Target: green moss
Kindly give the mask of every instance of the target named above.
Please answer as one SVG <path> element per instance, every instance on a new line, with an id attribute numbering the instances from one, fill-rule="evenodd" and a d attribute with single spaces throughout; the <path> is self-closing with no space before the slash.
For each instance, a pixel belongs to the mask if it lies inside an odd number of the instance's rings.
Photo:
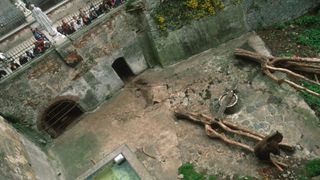
<path id="1" fill-rule="evenodd" d="M 184 180 L 204 180 L 205 178 L 204 174 L 203 174 L 196 172 L 193 165 L 189 163 L 187 163 L 180 166 L 178 170 L 179 174 L 183 174 Z"/>
<path id="2" fill-rule="evenodd" d="M 24 122 L 14 115 L 9 113 L 5 113 L 0 115 L 9 122 L 17 131 L 23 135 L 29 140 L 32 142 L 33 142 L 39 146 L 40 148 L 45 149 L 46 145 L 50 142 L 51 142 L 51 139 L 48 134 L 40 132 L 32 128 L 32 125 Z M 24 121 L 27 122 L 32 122 L 32 120 L 28 121 Z"/>
<path id="3" fill-rule="evenodd" d="M 133 3 L 137 0 L 128 0 L 125 5 L 125 9 L 128 10 L 132 8 L 133 7 Z"/>
<path id="4" fill-rule="evenodd" d="M 313 128 L 319 125 L 319 121 L 310 111 L 310 110 L 299 107 L 297 107 L 293 110 L 299 115 L 299 118 L 303 120 L 305 124 L 306 125 Z"/>
<path id="5" fill-rule="evenodd" d="M 2 116 L 8 121 L 11 123 L 15 124 L 21 121 L 15 116 L 9 113 L 4 113 Z"/>
<path id="6" fill-rule="evenodd" d="M 57 156 L 60 160 L 61 164 L 67 173 L 66 178 L 67 179 L 74 179 L 79 175 L 92 166 L 92 165 L 90 161 L 94 154 L 98 152 L 97 140 L 94 134 L 90 133 L 86 133 L 88 134 L 84 134 L 79 137 L 73 137 L 72 141 L 64 141 L 53 147 L 51 149 Z"/>
<path id="7" fill-rule="evenodd" d="M 232 3 L 235 5 L 240 5 L 242 0 L 232 0 Z"/>
<path id="8" fill-rule="evenodd" d="M 320 159 L 315 159 L 310 161 L 309 161 L 306 166 L 305 168 L 306 174 L 309 177 L 319 176 L 320 174 Z"/>

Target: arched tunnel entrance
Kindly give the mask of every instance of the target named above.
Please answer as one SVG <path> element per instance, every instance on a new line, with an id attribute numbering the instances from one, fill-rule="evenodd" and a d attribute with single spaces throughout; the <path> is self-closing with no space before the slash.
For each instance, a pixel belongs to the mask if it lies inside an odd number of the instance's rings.
<path id="1" fill-rule="evenodd" d="M 71 100 L 61 100 L 54 103 L 45 110 L 42 116 L 41 122 L 41 126 L 42 130 L 45 130 L 51 137 L 55 138 L 62 134 L 66 129 L 69 125 L 76 121 L 84 112 L 75 101 Z"/>
<path id="2" fill-rule="evenodd" d="M 112 67 L 121 79 L 122 80 L 125 82 L 127 82 L 132 79 L 135 75 L 125 60 L 124 57 L 121 57 L 117 59 L 113 62 Z"/>

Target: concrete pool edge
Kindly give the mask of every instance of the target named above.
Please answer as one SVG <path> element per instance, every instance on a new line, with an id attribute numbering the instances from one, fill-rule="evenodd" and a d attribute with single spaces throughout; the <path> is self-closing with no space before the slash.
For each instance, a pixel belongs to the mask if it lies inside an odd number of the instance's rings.
<path id="1" fill-rule="evenodd" d="M 141 179 L 142 180 L 151 180 L 153 179 L 142 163 L 139 161 L 135 155 L 129 148 L 126 144 L 123 144 L 120 146 L 105 157 L 94 165 L 94 166 L 89 169 L 84 173 L 77 178 L 76 180 L 83 180 L 87 178 L 89 176 L 94 173 L 108 163 L 113 161 L 113 160 L 117 155 L 122 154 L 129 163 L 133 169 L 138 175 Z"/>

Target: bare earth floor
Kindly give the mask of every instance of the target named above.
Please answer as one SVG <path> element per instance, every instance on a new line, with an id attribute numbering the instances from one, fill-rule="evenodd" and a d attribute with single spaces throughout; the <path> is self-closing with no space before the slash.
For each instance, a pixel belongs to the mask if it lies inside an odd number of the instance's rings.
<path id="1" fill-rule="evenodd" d="M 320 135 L 319 120 L 315 117 L 314 113 L 299 96 L 297 92 L 284 85 L 280 86 L 263 75 L 257 64 L 244 60 L 234 58 L 233 49 L 248 44 L 260 52 L 268 53 L 256 35 L 251 33 L 192 57 L 180 63 L 165 69 L 151 69 L 144 72 L 124 87 L 121 91 L 95 111 L 82 116 L 80 120 L 62 135 L 55 140 L 49 151 L 51 155 L 58 158 L 63 168 L 63 175 L 67 180 L 76 178 L 117 147 L 124 143 L 134 152 L 154 178 L 164 180 L 178 179 L 177 169 L 183 163 L 189 162 L 194 164 L 197 170 L 225 178 L 232 179 L 233 175 L 251 176 L 259 178 L 266 176 L 269 165 L 258 161 L 251 153 L 207 137 L 202 126 L 182 120 L 177 121 L 173 116 L 172 109 L 177 108 L 185 109 L 189 111 L 211 114 L 217 110 L 217 100 L 232 83 L 234 79 L 238 79 L 239 110 L 234 114 L 226 116 L 233 122 L 265 134 L 277 130 L 284 134 L 284 142 L 297 146 L 297 150 L 289 159 L 285 159 L 290 165 L 290 159 L 308 159 L 320 156 Z M 253 145 L 253 142 L 248 142 L 235 135 L 233 139 Z M 297 166 L 300 164 L 291 163 L 291 165 Z M 276 168 L 271 167 L 271 171 Z"/>

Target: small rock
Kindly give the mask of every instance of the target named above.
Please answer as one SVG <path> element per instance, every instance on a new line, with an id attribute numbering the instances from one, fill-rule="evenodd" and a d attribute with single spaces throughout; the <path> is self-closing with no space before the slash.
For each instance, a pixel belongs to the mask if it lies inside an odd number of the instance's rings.
<path id="1" fill-rule="evenodd" d="M 312 177 L 311 180 L 319 180 L 320 178 L 320 176 L 314 176 L 316 177 Z"/>
<path id="2" fill-rule="evenodd" d="M 38 139 L 38 142 L 41 144 L 48 144 L 46 143 L 48 142 L 43 139 Z"/>
<path id="3" fill-rule="evenodd" d="M 183 98 L 187 95 L 183 92 L 179 92 L 178 95 L 179 97 Z"/>
<path id="4" fill-rule="evenodd" d="M 188 98 L 184 98 L 182 104 L 184 106 L 188 106 Z"/>
<path id="5" fill-rule="evenodd" d="M 296 149 L 300 151 L 304 149 L 303 148 L 302 146 L 298 144 L 296 147 Z"/>
<path id="6" fill-rule="evenodd" d="M 180 174 L 176 177 L 179 179 L 184 179 L 184 175 L 182 174 Z"/>

